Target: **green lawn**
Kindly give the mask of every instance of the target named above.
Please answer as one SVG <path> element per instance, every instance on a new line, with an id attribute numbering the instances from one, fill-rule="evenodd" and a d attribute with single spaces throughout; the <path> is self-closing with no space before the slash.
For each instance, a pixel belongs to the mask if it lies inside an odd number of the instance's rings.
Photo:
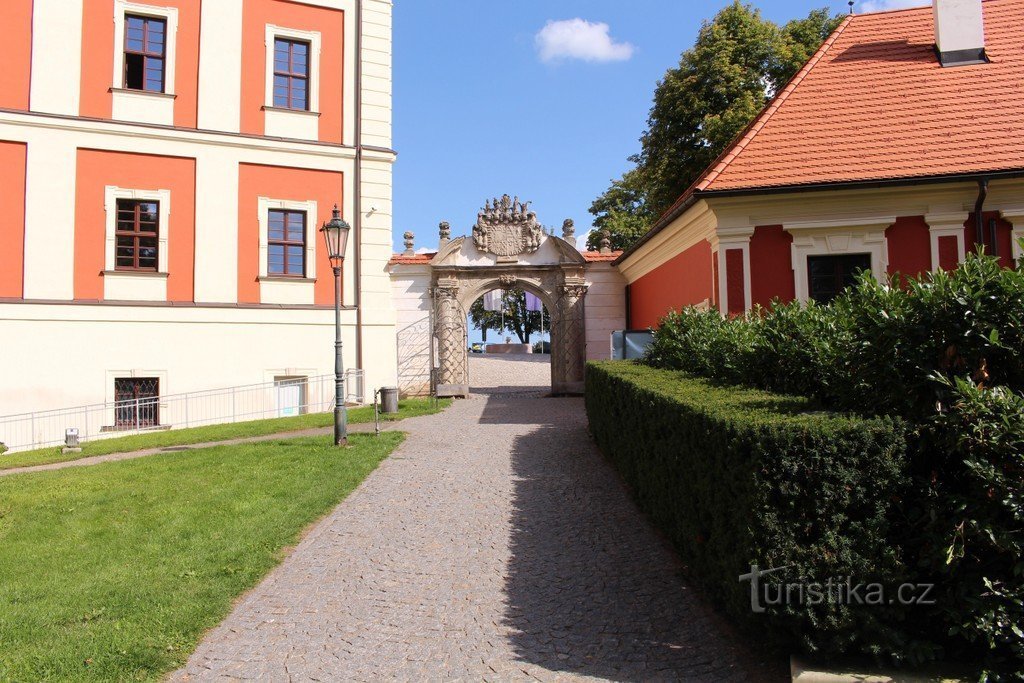
<path id="1" fill-rule="evenodd" d="M 83 443 L 81 453 L 64 455 L 59 447 L 55 447 L 4 455 L 0 455 L 0 470 L 76 460 L 86 457 L 208 442 L 269 435 L 329 426 L 333 424 L 333 413 L 321 413 L 307 415 L 148 433 L 99 440 Z M 382 420 L 391 421 L 435 413 L 432 399 L 408 399 L 400 401 L 398 415 L 381 415 Z M 372 423 L 374 414 L 373 406 L 349 409 L 349 424 Z M 448 407 L 452 399 L 443 399 L 438 402 L 439 410 Z"/>
<path id="2" fill-rule="evenodd" d="M 391 432 L 380 435 L 352 435 L 350 449 L 337 450 L 320 438 L 303 438 L 156 455 L 141 459 L 49 472 L 15 475 L 0 480 L 0 680 L 154 680 L 184 663 L 204 632 L 221 621 L 239 595 L 257 583 L 298 539 L 302 530 L 340 502 L 405 438 L 401 433 Z"/>

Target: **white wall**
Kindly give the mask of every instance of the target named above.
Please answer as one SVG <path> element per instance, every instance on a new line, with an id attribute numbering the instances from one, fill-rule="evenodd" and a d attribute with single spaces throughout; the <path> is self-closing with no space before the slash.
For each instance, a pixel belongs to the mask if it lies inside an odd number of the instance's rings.
<path id="1" fill-rule="evenodd" d="M 391 282 L 397 321 L 398 385 L 403 395 L 423 395 L 429 392 L 430 374 L 430 347 L 432 336 L 430 328 L 430 313 L 431 303 L 429 295 L 430 273 L 428 266 L 392 266 Z"/>
<path id="2" fill-rule="evenodd" d="M 585 278 L 589 287 L 585 301 L 587 360 L 596 360 L 609 359 L 611 355 L 611 335 L 613 331 L 626 329 L 625 312 L 626 305 L 625 290 L 626 283 L 624 277 L 609 262 L 587 264 Z"/>

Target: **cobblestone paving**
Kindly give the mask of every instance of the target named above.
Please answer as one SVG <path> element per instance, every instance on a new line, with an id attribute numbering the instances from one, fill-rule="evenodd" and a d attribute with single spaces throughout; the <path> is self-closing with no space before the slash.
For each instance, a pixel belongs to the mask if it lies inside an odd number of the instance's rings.
<path id="1" fill-rule="evenodd" d="M 581 680 L 788 681 L 784 663 L 763 661 L 704 606 L 680 577 L 678 563 L 638 512 L 614 472 L 604 462 L 587 437 L 581 399 L 532 398 L 498 392 L 459 401 L 444 414 L 403 421 L 410 437 L 362 486 L 311 531 L 283 564 L 238 604 L 232 614 L 207 636 L 175 680 Z M 502 374 L 506 361 L 488 367 Z"/>
<path id="2" fill-rule="evenodd" d="M 478 393 L 542 391 L 550 390 L 551 374 L 550 355 L 530 354 L 491 355 L 469 354 L 469 378 L 472 389 Z"/>

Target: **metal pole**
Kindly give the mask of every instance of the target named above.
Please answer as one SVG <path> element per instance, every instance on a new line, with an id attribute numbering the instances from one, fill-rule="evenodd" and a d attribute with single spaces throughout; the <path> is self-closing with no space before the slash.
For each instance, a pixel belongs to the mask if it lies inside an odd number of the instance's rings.
<path id="1" fill-rule="evenodd" d="M 343 363 L 343 348 L 341 326 L 341 297 L 342 293 L 341 276 L 341 267 L 334 267 L 335 287 L 335 396 L 334 423 L 334 440 L 336 446 L 347 446 L 347 414 L 345 409 Z"/>

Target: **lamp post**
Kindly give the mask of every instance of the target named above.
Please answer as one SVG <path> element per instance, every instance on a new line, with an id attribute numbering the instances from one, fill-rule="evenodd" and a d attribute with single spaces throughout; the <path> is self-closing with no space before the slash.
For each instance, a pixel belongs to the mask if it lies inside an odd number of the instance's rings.
<path id="1" fill-rule="evenodd" d="M 339 207 L 335 204 L 331 220 L 323 224 L 320 231 L 324 236 L 328 256 L 333 270 L 335 281 L 335 398 L 334 421 L 334 441 L 336 446 L 347 446 L 347 415 L 345 405 L 341 326 L 341 296 L 342 292 L 341 277 L 343 261 L 350 229 L 349 224 L 340 218 Z"/>

